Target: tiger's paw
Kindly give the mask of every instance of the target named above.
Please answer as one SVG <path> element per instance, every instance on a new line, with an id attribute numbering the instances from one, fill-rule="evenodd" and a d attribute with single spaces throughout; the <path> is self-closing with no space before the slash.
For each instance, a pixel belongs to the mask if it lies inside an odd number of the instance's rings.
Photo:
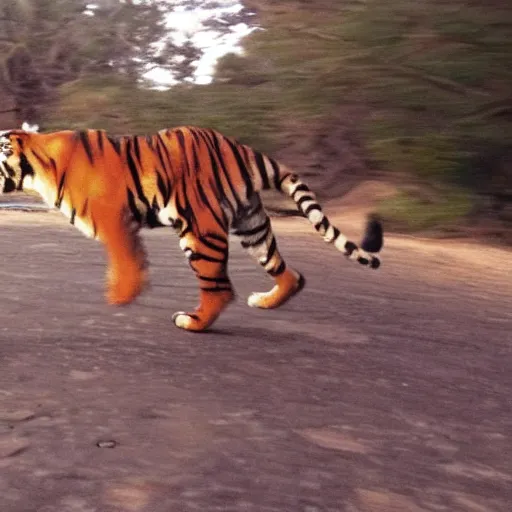
<path id="1" fill-rule="evenodd" d="M 142 272 L 130 277 L 125 277 L 121 279 L 108 279 L 106 298 L 109 305 L 125 305 L 130 303 L 148 287 L 146 276 L 144 272 Z"/>
<path id="2" fill-rule="evenodd" d="M 226 307 L 235 300 L 236 296 L 233 290 L 227 290 L 223 292 L 210 293 L 202 291 L 200 305 L 194 312 L 186 312 L 180 311 L 173 314 L 172 319 L 177 327 L 188 331 L 199 332 L 206 330 L 212 325 Z"/>
<path id="3" fill-rule="evenodd" d="M 277 283 L 270 292 L 253 292 L 248 298 L 247 303 L 250 307 L 254 307 L 262 309 L 273 309 L 279 307 L 285 303 L 304 288 L 305 284 L 305 279 L 302 274 L 291 270 L 287 270 L 287 275 L 280 276 L 276 279 Z"/>
<path id="4" fill-rule="evenodd" d="M 208 326 L 205 322 L 201 322 L 199 316 L 193 313 L 189 313 L 180 311 L 173 314 L 172 319 L 177 327 L 186 330 L 197 332 L 204 331 Z"/>

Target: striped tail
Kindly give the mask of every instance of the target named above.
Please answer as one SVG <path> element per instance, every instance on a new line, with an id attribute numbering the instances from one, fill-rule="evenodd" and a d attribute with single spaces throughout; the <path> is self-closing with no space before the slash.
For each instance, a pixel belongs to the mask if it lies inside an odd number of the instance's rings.
<path id="1" fill-rule="evenodd" d="M 376 270 L 380 265 L 380 259 L 369 253 L 376 253 L 380 251 L 383 245 L 383 228 L 376 215 L 368 218 L 363 239 L 360 246 L 349 240 L 342 234 L 338 228 L 332 225 L 316 200 L 315 195 L 305 183 L 285 166 L 280 164 L 273 159 L 258 151 L 252 150 L 254 157 L 251 167 L 253 183 L 256 191 L 274 188 L 291 197 L 299 209 L 308 219 L 325 241 L 332 244 L 348 258 Z M 251 148 L 245 147 L 245 152 L 250 152 Z"/>
<path id="2" fill-rule="evenodd" d="M 299 209 L 320 234 L 328 244 L 332 244 L 346 256 L 350 259 L 375 269 L 380 267 L 380 259 L 368 253 L 378 252 L 382 249 L 383 241 L 383 234 L 382 225 L 376 217 L 369 217 L 367 222 L 364 236 L 360 246 L 349 240 L 337 227 L 332 225 L 316 200 L 315 195 L 305 183 L 295 174 L 289 174 L 283 173 L 284 175 L 279 185 L 280 191 L 292 198 Z"/>
<path id="3" fill-rule="evenodd" d="M 369 217 L 367 223 L 364 236 L 360 246 L 349 240 L 342 234 L 338 228 L 332 225 L 316 200 L 315 195 L 305 183 L 301 181 L 297 175 L 283 172 L 284 176 L 279 183 L 280 191 L 290 196 L 294 201 L 299 209 L 308 219 L 325 241 L 332 244 L 348 258 L 376 270 L 380 265 L 380 259 L 370 253 L 376 253 L 380 251 L 383 245 L 383 230 L 380 221 L 375 217 Z"/>

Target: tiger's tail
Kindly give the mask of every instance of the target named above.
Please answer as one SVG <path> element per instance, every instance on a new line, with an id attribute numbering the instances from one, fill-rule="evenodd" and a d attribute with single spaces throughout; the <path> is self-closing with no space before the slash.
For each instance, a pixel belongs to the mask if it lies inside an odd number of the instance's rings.
<path id="1" fill-rule="evenodd" d="M 299 177 L 285 166 L 279 164 L 271 158 L 256 151 L 256 168 L 252 171 L 261 178 L 262 189 L 275 188 L 293 199 L 298 208 L 314 227 L 317 232 L 322 236 L 326 242 L 332 244 L 348 258 L 376 270 L 380 265 L 380 259 L 372 254 L 380 251 L 383 245 L 383 229 L 378 217 L 373 215 L 368 217 L 363 238 L 359 246 L 342 234 L 338 228 L 332 225 L 328 218 L 322 211 L 321 207 L 317 201 L 314 193 Z"/>

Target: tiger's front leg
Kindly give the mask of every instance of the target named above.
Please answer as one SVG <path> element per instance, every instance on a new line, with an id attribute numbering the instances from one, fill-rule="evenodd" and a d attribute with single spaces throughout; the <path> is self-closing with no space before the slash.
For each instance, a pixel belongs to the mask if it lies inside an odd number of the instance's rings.
<path id="1" fill-rule="evenodd" d="M 99 236 L 106 248 L 108 257 L 106 301 L 112 305 L 121 305 L 130 303 L 143 291 L 147 282 L 147 263 L 146 254 L 138 232 L 140 227 L 124 215 L 112 216 L 106 215 L 99 229 Z"/>
<path id="2" fill-rule="evenodd" d="M 199 305 L 193 312 L 176 312 L 173 316 L 173 321 L 177 327 L 191 331 L 202 331 L 211 326 L 228 304 L 234 300 L 235 294 L 227 273 L 228 247 L 227 234 L 209 234 L 197 237 L 191 233 L 189 233 L 180 238 L 180 246 L 187 257 L 190 265 L 198 278 L 200 290 Z"/>

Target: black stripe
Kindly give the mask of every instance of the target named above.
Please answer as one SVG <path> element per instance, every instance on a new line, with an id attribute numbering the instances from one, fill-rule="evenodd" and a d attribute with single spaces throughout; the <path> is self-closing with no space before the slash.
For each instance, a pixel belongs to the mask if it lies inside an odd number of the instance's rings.
<path id="1" fill-rule="evenodd" d="M 246 249 L 250 247 L 255 247 L 260 245 L 263 244 L 268 235 L 268 230 L 266 230 L 262 235 L 255 240 L 254 241 L 250 241 L 242 240 L 241 242 L 241 246 Z"/>
<path id="2" fill-rule="evenodd" d="M 285 263 L 283 259 L 277 269 L 274 270 L 270 270 L 268 273 L 273 277 L 275 277 L 283 273 L 286 268 L 286 264 Z"/>
<path id="3" fill-rule="evenodd" d="M 213 250 L 221 253 L 224 254 L 226 250 L 226 247 L 220 247 L 214 243 L 208 240 L 204 237 L 200 237 L 200 241 L 207 247 Z"/>
<path id="4" fill-rule="evenodd" d="M 90 143 L 90 142 L 87 131 L 81 130 L 78 133 L 78 137 L 80 141 L 83 146 L 88 158 L 90 164 L 93 164 L 94 162 L 92 149 Z"/>
<path id="5" fill-rule="evenodd" d="M 227 225 L 227 218 L 221 219 L 219 217 L 212 207 L 208 199 L 200 181 L 197 179 L 196 187 L 201 199 L 206 207 L 209 209 L 213 217 L 217 223 L 222 229 L 226 229 Z"/>
<path id="6" fill-rule="evenodd" d="M 233 233 L 234 234 L 238 236 L 252 236 L 257 234 L 264 229 L 270 227 L 270 219 L 267 217 L 264 223 L 249 230 L 243 230 L 245 231 L 238 230 L 234 230 Z"/>
<path id="7" fill-rule="evenodd" d="M 310 192 L 310 190 L 308 186 L 304 184 L 301 184 L 297 186 L 291 197 L 293 201 L 294 200 L 295 202 L 295 197 L 297 193 L 302 191 L 305 192 Z"/>
<path id="8" fill-rule="evenodd" d="M 121 138 L 115 137 L 108 135 L 107 138 L 112 146 L 115 152 L 119 155 L 121 154 Z"/>
<path id="9" fill-rule="evenodd" d="M 240 145 L 238 149 L 243 153 L 243 159 L 244 157 L 245 161 L 250 162 L 250 155 L 254 155 L 255 151 L 247 146 L 243 145 Z"/>
<path id="10" fill-rule="evenodd" d="M 164 168 L 170 168 L 172 172 L 173 170 L 172 159 L 164 140 L 163 139 L 160 134 L 156 134 L 157 142 L 157 148 L 158 154 Z M 167 159 L 167 165 L 163 162 L 163 158 L 161 154 L 161 153 L 162 148 L 164 152 Z"/>
<path id="11" fill-rule="evenodd" d="M 176 130 L 175 133 L 183 155 L 183 160 L 186 167 L 186 175 L 188 176 L 182 175 L 182 179 L 183 189 L 186 190 L 188 185 L 187 176 L 190 181 L 191 177 L 191 172 L 189 160 L 186 149 L 186 145 L 184 133 L 180 130 Z M 217 216 L 208 200 L 200 182 L 196 176 L 196 188 L 200 196 L 204 203 L 209 209 L 215 219 L 224 230 L 227 224 L 227 220 L 223 213 L 224 222 Z M 195 147 L 192 148 L 194 158 L 198 166 L 198 159 Z M 217 195 L 222 196 L 221 192 L 222 190 L 222 183 L 217 183 L 217 187 L 221 186 Z M 189 210 L 192 212 L 192 208 L 188 205 Z M 230 207 L 232 209 L 231 204 Z"/>
<path id="12" fill-rule="evenodd" d="M 227 229 L 229 222 L 225 211 L 222 206 L 225 205 L 229 208 L 234 216 L 234 209 L 232 204 L 227 199 L 224 193 L 224 189 L 218 173 L 215 169 L 212 168 L 215 183 L 210 182 L 210 186 L 214 189 L 214 194 L 218 199 L 217 204 L 221 205 L 220 210 L 221 219 L 217 214 L 208 199 L 205 193 L 202 185 L 199 179 L 196 179 L 196 188 L 203 202 L 208 208 L 219 225 L 223 229 Z"/>
<path id="13" fill-rule="evenodd" d="M 187 173 L 188 174 L 190 175 L 190 168 L 188 160 L 188 155 L 187 155 L 185 138 L 183 132 L 180 130 L 176 130 L 175 133 L 181 150 L 183 154 L 183 159 L 182 159 L 185 164 Z"/>
<path id="14" fill-rule="evenodd" d="M 230 284 L 230 281 L 228 277 L 208 277 L 200 275 L 196 276 L 202 280 L 208 282 L 214 282 L 221 283 Z"/>
<path id="15" fill-rule="evenodd" d="M 32 167 L 24 153 L 20 153 L 20 161 L 21 175 L 20 180 L 18 184 L 18 190 L 22 190 L 23 181 L 26 176 L 34 176 L 35 173 L 33 167 Z"/>
<path id="16" fill-rule="evenodd" d="M 242 205 L 239 197 L 234 188 L 229 176 L 230 174 L 229 170 L 226 166 L 222 153 L 218 138 L 216 133 L 212 131 L 208 133 L 204 130 L 201 134 L 206 144 L 211 162 L 212 162 L 215 180 L 218 188 L 218 198 L 225 197 L 227 202 L 227 197 L 224 191 L 224 187 L 220 178 L 218 161 L 234 198 L 236 202 L 236 208 L 240 209 Z M 230 204 L 230 208 L 234 213 L 234 208 Z M 209 134 L 213 138 L 209 139 Z"/>
<path id="17" fill-rule="evenodd" d="M 270 189 L 270 184 L 269 177 L 267 173 L 265 168 L 263 155 L 259 152 L 255 150 L 254 154 L 256 162 L 260 175 L 262 179 L 262 186 L 263 190 L 267 190 Z"/>
<path id="18" fill-rule="evenodd" d="M 250 197 L 252 194 L 254 189 L 251 177 L 246 164 L 243 159 L 239 151 L 237 146 L 229 138 L 224 137 L 225 142 L 228 144 L 234 155 L 238 165 L 240 174 L 245 184 L 246 188 L 246 197 Z"/>
<path id="19" fill-rule="evenodd" d="M 189 127 L 189 131 L 194 139 L 194 140 L 199 146 L 200 142 L 200 141 L 197 133 L 195 129 L 191 127 Z"/>
<path id="20" fill-rule="evenodd" d="M 87 212 L 88 210 L 88 203 L 89 199 L 87 197 L 84 202 L 82 210 L 80 215 L 83 217 Z"/>
<path id="21" fill-rule="evenodd" d="M 276 189 L 280 191 L 281 191 L 281 188 L 282 184 L 286 178 L 287 178 L 292 174 L 290 173 L 286 173 L 285 175 L 281 177 L 280 175 L 276 174 L 274 180 L 274 184 Z"/>
<path id="22" fill-rule="evenodd" d="M 136 204 L 135 200 L 134 195 L 130 188 L 127 188 L 128 206 L 134 220 L 139 223 L 142 221 L 142 216 L 137 207 Z"/>
<path id="23" fill-rule="evenodd" d="M 196 171 L 196 175 L 197 177 L 197 172 L 201 167 L 201 166 L 197 150 L 197 145 L 195 144 L 193 145 L 192 146 L 192 159 L 193 157 L 192 168 Z M 190 179 L 191 177 L 189 173 Z"/>
<path id="24" fill-rule="evenodd" d="M 170 199 L 172 191 L 172 187 L 169 175 L 174 176 L 174 170 L 172 162 L 171 157 L 163 140 L 158 133 L 156 136 L 156 150 L 158 158 L 162 167 L 162 172 L 165 176 L 165 186 L 166 192 L 163 196 L 164 201 L 164 205 L 167 205 Z M 167 163 L 165 162 L 162 150 L 162 148 L 165 153 Z M 158 172 L 158 180 L 162 179 L 160 172 L 156 171 Z M 159 180 L 159 182 L 159 188 L 161 185 Z"/>
<path id="25" fill-rule="evenodd" d="M 136 189 L 138 198 L 149 208 L 150 207 L 149 202 L 144 193 L 142 187 L 138 170 L 131 153 L 131 141 L 127 139 L 126 146 L 126 158 L 129 170 Z"/>
<path id="26" fill-rule="evenodd" d="M 197 252 L 193 252 L 189 259 L 191 261 L 203 260 L 211 262 L 220 263 L 224 263 L 225 259 L 219 259 Z"/>
<path id="27" fill-rule="evenodd" d="M 146 213 L 146 217 L 145 221 L 146 225 L 150 228 L 161 227 L 163 227 L 163 225 L 158 218 L 154 208 L 149 208 Z"/>
<path id="28" fill-rule="evenodd" d="M 212 293 L 216 292 L 220 292 L 231 291 L 231 287 L 221 287 L 217 286 L 217 287 L 210 288 L 206 288 L 202 287 L 200 289 L 205 292 L 212 292 Z"/>
<path id="29" fill-rule="evenodd" d="M 304 212 L 303 212 L 305 216 L 308 216 L 311 211 L 316 210 L 322 212 L 321 207 L 317 204 L 319 203 L 314 203 L 306 208 Z"/>
<path id="30" fill-rule="evenodd" d="M 356 250 L 358 249 L 357 245 L 355 243 L 351 241 L 347 241 L 344 248 L 346 255 L 349 256 Z"/>
<path id="31" fill-rule="evenodd" d="M 181 186 L 181 198 L 179 193 L 180 192 L 179 188 L 177 191 L 174 204 L 177 211 L 178 215 L 181 219 L 185 220 L 186 224 L 181 230 L 180 237 L 183 237 L 187 233 L 191 231 L 193 227 L 193 224 L 197 224 L 194 212 L 189 203 L 182 205 L 179 200 L 182 198 L 186 200 L 185 189 L 186 191 L 186 185 L 184 177 L 182 175 L 181 181 L 177 186 Z"/>
<path id="32" fill-rule="evenodd" d="M 218 195 L 219 199 L 224 198 L 228 201 L 220 175 L 218 161 L 223 172 L 226 180 L 236 203 L 235 207 L 229 203 L 230 208 L 234 214 L 236 210 L 240 209 L 242 205 L 239 197 L 230 179 L 229 171 L 226 167 L 220 148 L 218 145 L 218 140 L 215 144 L 216 138 L 214 141 L 215 153 L 211 148 L 205 132 L 201 132 L 200 135 L 208 151 L 210 162 L 214 177 L 218 190 Z"/>
<path id="33" fill-rule="evenodd" d="M 313 201 L 315 201 L 315 204 L 317 204 L 314 198 L 310 196 L 302 196 L 296 203 L 298 207 L 298 208 L 302 209 L 302 205 L 306 202 Z M 311 206 L 313 206 L 312 204 Z"/>
<path id="34" fill-rule="evenodd" d="M 264 266 L 268 264 L 274 255 L 277 248 L 277 244 L 274 235 L 271 242 L 269 246 L 265 260 L 260 263 Z"/>
<path id="35" fill-rule="evenodd" d="M 322 220 L 318 223 L 314 225 L 315 229 L 320 232 L 320 228 L 324 227 L 324 232 L 327 231 L 328 228 L 330 224 L 326 216 L 324 216 Z"/>
<path id="36" fill-rule="evenodd" d="M 213 239 L 225 244 L 227 248 L 227 242 L 226 238 L 223 237 L 214 233 L 206 233 L 208 234 L 204 235 L 205 237 Z"/>
<path id="37" fill-rule="evenodd" d="M 140 154 L 140 150 L 139 137 L 135 136 L 133 139 L 134 149 L 137 162 L 139 165 L 139 166 L 143 165 L 141 163 Z"/>
<path id="38" fill-rule="evenodd" d="M 219 171 L 219 163 L 236 203 L 236 209 L 238 210 L 242 207 L 242 203 L 237 191 L 231 180 L 231 175 L 230 171 L 226 166 L 219 146 L 213 130 L 200 129 L 196 130 L 189 128 L 192 135 L 197 146 L 200 146 L 202 142 L 206 147 L 217 188 L 219 197 L 223 195 L 228 203 L 227 195 L 222 192 L 226 189 L 222 183 Z M 200 168 L 201 164 L 197 155 L 196 146 L 193 146 L 194 162 L 196 169 Z M 229 203 L 230 210 L 235 213 L 233 206 Z"/>
<path id="39" fill-rule="evenodd" d="M 164 171 L 167 167 L 166 163 L 164 162 L 163 155 L 161 150 L 160 143 L 157 142 L 156 148 L 156 152 L 161 166 Z"/>
<path id="40" fill-rule="evenodd" d="M 155 173 L 157 177 L 157 186 L 159 191 L 161 195 L 164 199 L 164 203 L 166 203 L 165 198 L 167 195 L 167 187 L 163 180 L 163 179 L 158 169 L 155 169 Z"/>
<path id="41" fill-rule="evenodd" d="M 3 163 L 3 167 L 7 172 L 8 176 L 11 177 L 15 176 L 16 172 L 15 174 L 14 168 L 13 170 L 6 162 Z"/>
<path id="42" fill-rule="evenodd" d="M 101 130 L 97 130 L 97 139 L 98 147 L 101 153 L 102 154 L 103 154 L 104 148 L 103 136 L 103 132 Z"/>
<path id="43" fill-rule="evenodd" d="M 168 183 L 166 184 L 163 179 L 158 169 L 154 169 L 157 176 L 157 184 L 159 191 L 162 196 L 164 205 L 166 205 L 169 201 L 171 193 L 170 192 L 170 184 Z"/>
<path id="44" fill-rule="evenodd" d="M 171 227 L 174 229 L 180 234 L 183 226 L 183 221 L 180 219 L 175 219 L 169 218 L 169 220 L 171 223 Z"/>
<path id="45" fill-rule="evenodd" d="M 63 192 L 66 174 L 66 172 L 63 172 L 59 181 L 57 194 L 57 198 L 55 202 L 55 207 L 60 209 L 63 197 Z"/>
<path id="46" fill-rule="evenodd" d="M 74 208 L 72 208 L 71 213 L 70 222 L 73 226 L 75 222 L 76 213 L 76 209 Z"/>
<path id="47" fill-rule="evenodd" d="M 7 177 L 6 176 L 4 180 L 3 191 L 0 192 L 7 193 L 11 192 L 15 190 L 16 190 L 16 184 L 12 178 Z"/>
<path id="48" fill-rule="evenodd" d="M 277 190 L 281 190 L 281 185 L 283 181 L 286 177 L 290 175 L 290 173 L 284 174 L 286 175 L 282 178 L 280 174 L 280 170 L 279 166 L 276 161 L 271 158 L 269 158 L 269 160 L 271 164 L 274 171 L 274 186 Z"/>
<path id="49" fill-rule="evenodd" d="M 217 138 L 216 139 L 217 135 L 215 131 L 211 129 L 202 129 L 201 132 L 201 136 L 208 142 L 209 146 L 209 147 L 213 148 L 216 153 L 219 150 Z"/>
<path id="50" fill-rule="evenodd" d="M 41 155 L 33 149 L 30 149 L 30 150 L 35 158 L 36 158 L 41 166 L 46 167 L 48 166 L 47 161 L 45 161 Z"/>

